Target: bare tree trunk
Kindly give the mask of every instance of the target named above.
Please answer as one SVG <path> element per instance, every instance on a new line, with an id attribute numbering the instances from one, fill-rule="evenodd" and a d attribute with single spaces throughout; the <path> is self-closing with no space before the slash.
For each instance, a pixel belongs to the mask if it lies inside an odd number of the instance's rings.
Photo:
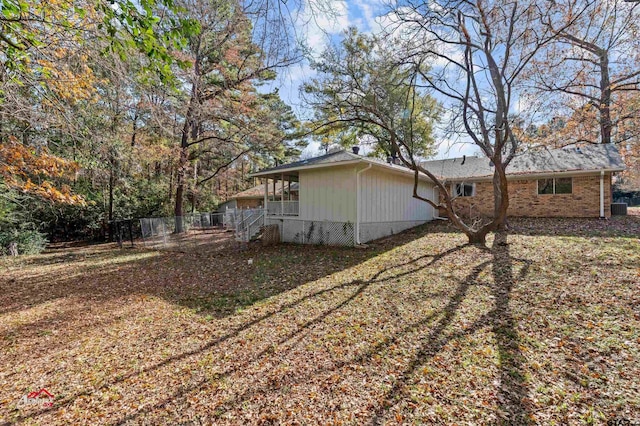
<path id="1" fill-rule="evenodd" d="M 4 92 L 0 92 L 0 143 L 3 143 L 5 140 L 4 129 L 3 125 L 5 121 L 5 109 L 4 111 L 5 97 Z M 0 70 L 0 87 L 4 86 L 5 78 L 5 70 L 3 66 Z"/>
<path id="2" fill-rule="evenodd" d="M 113 198 L 114 182 L 114 174 L 113 165 L 112 163 L 109 172 L 109 184 L 108 207 L 108 219 L 109 241 L 112 241 L 113 237 L 113 212 L 114 208 L 113 204 L 114 196 Z"/>
<path id="3" fill-rule="evenodd" d="M 196 189 L 198 174 L 198 169 L 197 165 L 198 165 L 197 159 L 194 163 L 193 180 L 192 202 L 192 204 L 191 213 L 195 213 L 196 207 L 197 198 L 196 193 Z"/>
<path id="4" fill-rule="evenodd" d="M 609 66 L 608 55 L 605 50 L 601 50 L 600 55 L 600 66 L 601 78 L 600 83 L 601 99 L 600 104 L 598 107 L 600 114 L 601 142 L 606 144 L 611 142 L 611 138 L 612 126 L 610 109 L 611 105 L 611 89 L 609 71 Z"/>
<path id="5" fill-rule="evenodd" d="M 174 211 L 174 215 L 176 218 L 175 233 L 181 233 L 184 229 L 182 219 L 183 214 L 184 192 L 186 181 L 185 177 L 189 159 L 189 140 L 190 128 L 192 124 L 192 117 L 196 94 L 197 96 L 197 86 L 195 82 L 192 89 L 192 95 L 183 126 L 180 145 L 180 150 L 178 167 L 176 177 L 176 195 Z"/>
<path id="6" fill-rule="evenodd" d="M 494 195 L 497 201 L 494 207 L 494 216 L 496 224 L 495 228 L 491 231 L 501 231 L 505 230 L 509 204 L 508 183 L 506 175 L 506 171 L 501 162 L 496 168 L 494 172 L 494 186 L 497 182 L 497 188 L 494 187 Z"/>
<path id="7" fill-rule="evenodd" d="M 494 172 L 493 180 L 494 196 L 494 218 L 500 218 L 495 229 L 501 231 L 506 229 L 506 220 L 509 200 L 508 199 L 508 184 L 506 180 L 506 174 L 503 181 L 497 168 Z"/>
<path id="8" fill-rule="evenodd" d="M 186 176 L 189 159 L 189 136 L 192 130 L 195 132 L 195 124 L 193 121 L 195 109 L 199 94 L 198 80 L 200 71 L 200 58 L 197 54 L 194 63 L 194 71 L 193 75 L 194 79 L 191 92 L 191 97 L 189 101 L 189 105 L 186 112 L 181 136 L 179 162 L 176 179 L 176 196 L 174 212 L 176 219 L 176 225 L 175 232 L 181 234 L 184 230 L 182 218 L 183 214 L 184 193 L 186 181 Z M 199 42 L 196 46 L 196 51 L 199 51 Z"/>
<path id="9" fill-rule="evenodd" d="M 137 107 L 136 110 L 134 114 L 132 130 L 131 143 L 131 147 L 133 147 L 135 146 L 137 130 L 138 111 Z"/>
<path id="10" fill-rule="evenodd" d="M 489 232 L 477 231 L 479 232 L 471 233 L 467 233 L 466 235 L 468 239 L 469 244 L 479 245 L 484 246 L 486 246 L 486 237 L 488 233 Z"/>
<path id="11" fill-rule="evenodd" d="M 186 146 L 186 142 L 183 142 L 181 148 L 179 162 L 176 179 L 176 198 L 175 202 L 174 215 L 176 218 L 176 225 L 175 232 L 180 233 L 184 231 L 182 220 L 183 212 L 183 204 L 185 181 L 185 171 L 188 161 L 188 147 Z M 183 140 L 186 140 L 188 134 L 184 133 L 183 136 Z M 184 126 L 187 126 L 186 122 Z"/>
<path id="12" fill-rule="evenodd" d="M 174 172 L 173 167 L 170 167 L 169 172 L 170 170 L 169 183 L 168 200 L 170 204 L 173 194 L 173 180 Z"/>

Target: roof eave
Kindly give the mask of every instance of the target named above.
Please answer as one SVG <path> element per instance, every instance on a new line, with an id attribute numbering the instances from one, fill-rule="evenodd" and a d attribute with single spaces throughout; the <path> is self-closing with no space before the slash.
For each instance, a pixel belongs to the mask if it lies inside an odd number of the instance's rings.
<path id="1" fill-rule="evenodd" d="M 399 174 L 408 175 L 414 176 L 415 174 L 414 170 L 408 168 L 386 164 L 381 163 L 373 161 L 365 160 L 367 162 L 373 165 L 373 166 L 377 166 L 386 170 L 389 170 Z M 428 175 L 427 175 L 419 171 L 419 178 L 431 181 Z"/>
<path id="2" fill-rule="evenodd" d="M 249 177 L 272 177 L 277 178 L 283 174 L 305 170 L 334 167 L 338 166 L 351 165 L 361 163 L 366 163 L 396 173 L 406 175 L 414 175 L 414 171 L 410 169 L 376 162 L 363 157 L 360 157 L 353 160 L 335 162 L 329 163 L 313 164 L 305 166 L 300 166 L 275 170 L 267 170 L 250 174 Z M 423 180 L 431 180 L 428 176 L 423 173 L 419 173 L 419 177 Z"/>
<path id="3" fill-rule="evenodd" d="M 269 169 L 250 174 L 249 177 L 279 177 L 284 174 L 296 171 L 332 167 L 344 165 L 356 164 L 362 161 L 358 158 L 357 160 L 339 161 L 327 163 L 313 164 L 302 166 L 294 166 L 296 167 L 277 169 L 278 170 Z"/>
<path id="4" fill-rule="evenodd" d="M 586 170 L 553 171 L 542 172 L 522 173 L 513 174 L 508 172 L 506 176 L 508 180 L 516 180 L 526 178 L 540 178 L 560 176 L 567 176 L 584 175 L 597 174 L 602 172 L 607 173 L 620 172 L 626 170 L 626 167 L 619 167 L 615 168 L 594 169 Z M 483 175 L 485 176 L 469 177 L 464 177 L 446 178 L 444 182 L 481 181 L 488 181 L 493 179 L 493 175 Z"/>

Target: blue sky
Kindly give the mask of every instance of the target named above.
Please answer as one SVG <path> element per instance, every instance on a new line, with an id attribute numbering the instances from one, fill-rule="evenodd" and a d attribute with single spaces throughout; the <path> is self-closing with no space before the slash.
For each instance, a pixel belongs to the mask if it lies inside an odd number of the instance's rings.
<path id="1" fill-rule="evenodd" d="M 380 31 L 387 20 L 386 16 L 387 10 L 384 0 L 332 0 L 331 5 L 333 13 L 329 14 L 311 11 L 308 5 L 308 0 L 304 0 L 302 14 L 297 31 L 300 38 L 304 39 L 314 55 L 320 55 L 329 43 L 338 41 L 345 30 L 351 26 L 355 26 L 359 31 L 367 33 L 376 33 Z M 278 88 L 282 99 L 292 107 L 300 119 L 310 118 L 311 112 L 303 103 L 299 96 L 298 91 L 301 84 L 315 74 L 306 61 L 281 73 L 277 79 L 268 89 Z M 441 134 L 437 134 L 437 139 L 439 143 L 437 158 L 458 157 L 464 155 L 470 155 L 477 152 L 475 145 L 468 143 L 452 143 L 443 138 Z M 309 156 L 319 154 L 319 146 L 315 143 L 311 143 L 302 155 Z"/>

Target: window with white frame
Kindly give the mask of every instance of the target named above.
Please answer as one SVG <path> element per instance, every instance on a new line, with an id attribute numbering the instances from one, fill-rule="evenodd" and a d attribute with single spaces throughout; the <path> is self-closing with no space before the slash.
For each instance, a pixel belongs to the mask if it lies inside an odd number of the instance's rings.
<path id="1" fill-rule="evenodd" d="M 475 195 L 475 183 L 466 183 L 462 182 L 464 183 L 456 183 L 454 187 L 454 193 L 456 197 L 471 197 Z"/>
<path id="2" fill-rule="evenodd" d="M 553 194 L 572 194 L 572 178 L 548 178 L 546 179 L 537 179 L 537 191 L 538 195 Z"/>

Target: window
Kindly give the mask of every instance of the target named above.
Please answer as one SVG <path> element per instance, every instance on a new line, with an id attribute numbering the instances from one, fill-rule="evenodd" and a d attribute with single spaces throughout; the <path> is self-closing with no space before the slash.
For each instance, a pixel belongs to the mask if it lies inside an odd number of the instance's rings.
<path id="1" fill-rule="evenodd" d="M 458 197 L 470 197 L 475 195 L 475 184 L 473 183 L 459 183 L 455 184 L 455 195 Z"/>
<path id="2" fill-rule="evenodd" d="M 548 194 L 572 194 L 572 178 L 551 178 L 549 179 L 540 179 L 537 181 L 538 193 L 539 195 Z"/>
<path id="3" fill-rule="evenodd" d="M 553 184 L 553 179 L 539 179 L 538 182 L 538 194 L 552 194 L 554 193 Z"/>
<path id="4" fill-rule="evenodd" d="M 559 178 L 555 179 L 555 194 L 571 194 L 572 192 L 572 178 Z"/>

